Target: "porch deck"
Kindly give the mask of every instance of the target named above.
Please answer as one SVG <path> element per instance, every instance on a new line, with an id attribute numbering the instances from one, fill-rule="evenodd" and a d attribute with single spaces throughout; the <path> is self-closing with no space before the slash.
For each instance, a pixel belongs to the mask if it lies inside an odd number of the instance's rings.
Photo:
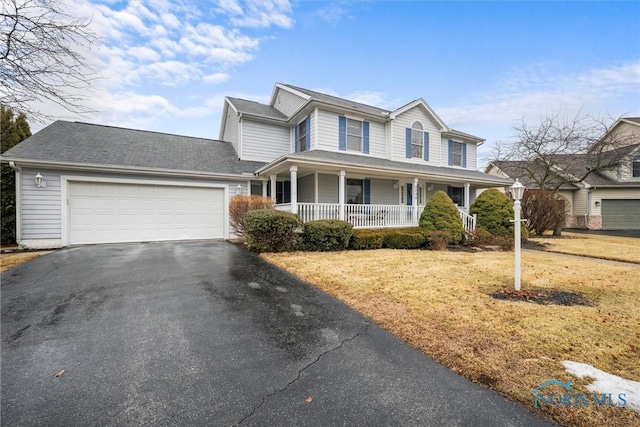
<path id="1" fill-rule="evenodd" d="M 341 218 L 341 205 L 337 203 L 297 203 L 297 214 L 303 222 L 325 219 L 343 219 L 353 224 L 355 228 L 396 228 L 417 226 L 421 214 L 424 209 L 424 205 L 413 206 L 399 205 L 359 204 L 343 204 L 345 218 Z M 459 208 L 460 215 L 466 233 L 470 234 L 475 231 L 476 221 L 476 216 L 469 215 Z M 292 212 L 291 203 L 277 205 L 275 209 Z"/>

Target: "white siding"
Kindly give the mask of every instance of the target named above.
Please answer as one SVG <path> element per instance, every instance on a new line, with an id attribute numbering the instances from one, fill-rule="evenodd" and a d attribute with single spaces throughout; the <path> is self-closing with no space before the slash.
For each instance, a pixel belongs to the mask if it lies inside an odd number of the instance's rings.
<path id="1" fill-rule="evenodd" d="M 25 240 L 44 239 L 61 239 L 61 220 L 60 175 L 47 170 L 35 170 L 23 169 L 21 182 L 22 188 L 21 235 L 21 239 Z M 34 177 L 39 171 L 46 182 L 46 188 L 36 188 Z"/>
<path id="2" fill-rule="evenodd" d="M 400 115 L 393 122 L 392 150 L 393 156 L 392 160 L 412 163 L 425 164 L 437 166 L 442 165 L 446 167 L 447 163 L 441 164 L 441 140 L 440 131 L 435 123 L 433 123 L 429 117 L 420 107 L 416 106 Z M 422 159 L 406 158 L 406 128 L 411 128 L 415 121 L 419 121 L 422 125 L 424 130 L 429 133 L 429 162 Z"/>
<path id="3" fill-rule="evenodd" d="M 339 151 L 339 114 L 322 110 L 318 110 L 318 134 L 317 143 L 312 144 L 312 148 L 329 151 Z M 369 121 L 369 156 L 383 158 L 387 158 L 387 153 L 385 135 L 385 124 L 379 122 Z M 347 117 L 356 120 L 365 121 L 364 117 L 348 115 Z M 346 153 L 357 154 L 360 152 L 350 151 L 345 151 Z M 315 127 L 312 121 L 312 133 Z"/>
<path id="4" fill-rule="evenodd" d="M 371 204 L 384 204 L 397 205 L 399 198 L 399 189 L 393 187 L 396 180 L 382 179 L 371 179 Z"/>
<path id="5" fill-rule="evenodd" d="M 315 199 L 315 181 L 314 176 L 315 175 L 311 174 L 298 179 L 297 183 L 298 187 L 298 202 L 314 203 Z"/>
<path id="6" fill-rule="evenodd" d="M 318 174 L 318 203 L 339 203 L 338 195 L 339 197 L 339 179 L 338 175 Z"/>
<path id="7" fill-rule="evenodd" d="M 322 110 L 318 110 L 318 130 L 317 149 L 331 151 L 339 151 L 339 133 L 338 114 Z"/>
<path id="8" fill-rule="evenodd" d="M 573 201 L 572 206 L 573 204 L 573 214 L 577 216 L 580 215 L 584 215 L 588 213 L 587 209 L 588 191 L 587 189 L 581 188 L 581 189 L 574 191 Z"/>
<path id="9" fill-rule="evenodd" d="M 466 167 L 467 169 L 476 170 L 477 166 L 477 144 L 467 143 L 466 154 Z"/>
<path id="10" fill-rule="evenodd" d="M 292 115 L 296 111 L 307 101 L 305 99 L 283 89 L 278 89 L 275 99 L 274 103 L 274 107 L 280 111 L 288 117 Z"/>
<path id="11" fill-rule="evenodd" d="M 98 178 L 127 179 L 141 179 L 161 182 L 166 182 L 167 177 L 158 177 L 127 174 L 116 174 L 81 172 L 50 170 L 41 168 L 37 170 L 24 168 L 21 181 L 22 188 L 21 213 L 21 240 L 42 240 L 61 239 L 62 220 L 61 215 L 61 204 L 67 202 L 61 200 L 61 174 L 69 177 L 76 176 L 90 176 Z M 183 179 L 171 176 L 171 181 L 199 184 L 200 183 L 228 185 L 230 198 L 236 194 L 237 186 L 241 185 L 241 194 L 249 194 L 246 180 L 234 180 L 228 181 Z M 36 188 L 34 178 L 39 171 L 46 181 L 46 188 Z"/>
<path id="12" fill-rule="evenodd" d="M 228 109 L 227 117 L 225 123 L 225 127 L 223 135 L 223 140 L 232 143 L 233 146 L 237 153 L 239 152 L 238 147 L 238 122 L 239 120 L 236 114 L 230 109 Z"/>
<path id="13" fill-rule="evenodd" d="M 269 162 L 285 154 L 289 154 L 289 140 L 290 128 L 256 122 L 246 119 L 242 119 L 242 150 L 240 157 L 244 160 L 249 160 Z"/>

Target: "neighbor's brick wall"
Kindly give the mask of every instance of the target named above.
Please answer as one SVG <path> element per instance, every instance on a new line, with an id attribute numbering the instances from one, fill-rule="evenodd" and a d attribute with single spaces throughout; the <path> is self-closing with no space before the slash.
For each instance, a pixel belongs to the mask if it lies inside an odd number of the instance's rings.
<path id="1" fill-rule="evenodd" d="M 588 228 L 585 222 L 585 215 L 566 215 L 565 222 L 565 228 L 591 229 L 602 229 L 602 217 L 594 215 L 589 216 L 588 223 Z"/>

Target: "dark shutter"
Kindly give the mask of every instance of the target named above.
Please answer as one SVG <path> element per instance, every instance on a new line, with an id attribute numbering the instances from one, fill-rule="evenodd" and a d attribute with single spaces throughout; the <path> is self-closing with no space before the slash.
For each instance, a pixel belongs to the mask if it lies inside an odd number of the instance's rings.
<path id="1" fill-rule="evenodd" d="M 339 116 L 339 150 L 344 151 L 346 151 L 346 117 L 344 116 Z"/>
<path id="2" fill-rule="evenodd" d="M 406 158 L 411 158 L 412 156 L 411 137 L 412 139 L 412 129 L 410 128 L 406 128 Z"/>
<path id="3" fill-rule="evenodd" d="M 467 145 L 468 144 L 464 143 L 462 145 L 462 167 L 466 168 L 466 159 Z"/>
<path id="4" fill-rule="evenodd" d="M 429 160 L 429 134 L 428 132 L 424 132 L 423 137 L 424 137 L 424 141 L 423 154 L 424 160 Z"/>
<path id="5" fill-rule="evenodd" d="M 371 193 L 370 195 L 371 190 L 371 186 L 370 179 L 364 179 L 364 204 L 370 204 L 371 202 Z"/>
<path id="6" fill-rule="evenodd" d="M 284 181 L 283 184 L 283 203 L 291 203 L 291 182 L 289 181 Z"/>
<path id="7" fill-rule="evenodd" d="M 295 126 L 294 127 L 294 153 L 297 153 L 298 151 L 298 140 L 299 136 L 298 129 L 298 125 L 297 125 Z"/>
<path id="8" fill-rule="evenodd" d="M 453 166 L 453 146 L 454 144 L 452 140 L 448 140 L 448 164 L 449 166 Z"/>

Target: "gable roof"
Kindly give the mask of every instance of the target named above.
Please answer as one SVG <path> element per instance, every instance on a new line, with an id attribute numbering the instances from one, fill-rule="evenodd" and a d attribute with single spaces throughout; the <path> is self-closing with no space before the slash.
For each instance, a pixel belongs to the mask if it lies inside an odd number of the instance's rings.
<path id="1" fill-rule="evenodd" d="M 76 166 L 83 165 L 125 168 L 197 172 L 216 174 L 234 174 L 251 173 L 265 163 L 252 161 L 241 161 L 230 143 L 215 140 L 76 122 L 56 121 L 2 154 L 3 161 L 30 162 L 55 166 L 72 165 Z"/>
<path id="2" fill-rule="evenodd" d="M 391 113 L 391 112 L 385 109 L 338 97 L 302 88 L 288 84 L 278 83 L 278 85 L 286 87 L 302 93 L 310 97 L 307 102 L 314 101 L 325 103 L 348 109 L 359 111 L 363 113 L 378 116 L 385 116 Z"/>
<path id="3" fill-rule="evenodd" d="M 226 99 L 233 107 L 237 112 L 259 117 L 267 118 L 275 120 L 280 120 L 286 122 L 288 118 L 282 113 L 271 105 L 262 104 L 254 101 L 245 100 L 240 98 L 226 97 Z"/>

